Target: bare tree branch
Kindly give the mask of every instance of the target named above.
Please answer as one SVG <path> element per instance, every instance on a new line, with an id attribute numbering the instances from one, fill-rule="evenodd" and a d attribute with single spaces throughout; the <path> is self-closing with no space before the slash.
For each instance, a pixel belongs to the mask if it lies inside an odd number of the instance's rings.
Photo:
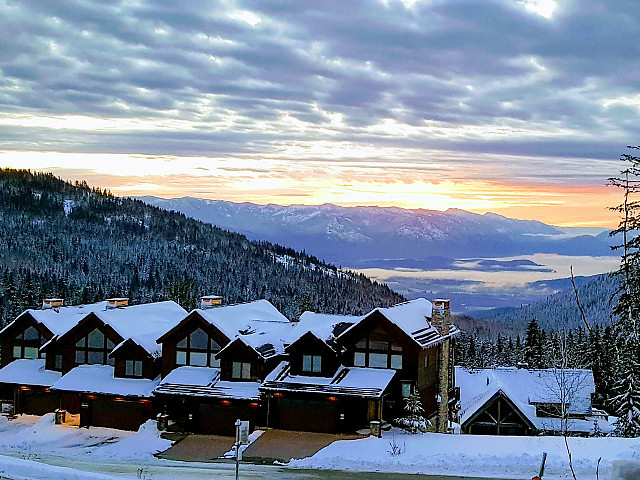
<path id="1" fill-rule="evenodd" d="M 591 333 L 591 328 L 588 323 L 586 317 L 585 313 L 581 305 L 577 288 L 575 282 L 572 265 L 571 264 L 570 269 L 572 286 L 573 286 L 576 302 L 578 307 L 581 314 L 582 319 L 589 333 Z"/>

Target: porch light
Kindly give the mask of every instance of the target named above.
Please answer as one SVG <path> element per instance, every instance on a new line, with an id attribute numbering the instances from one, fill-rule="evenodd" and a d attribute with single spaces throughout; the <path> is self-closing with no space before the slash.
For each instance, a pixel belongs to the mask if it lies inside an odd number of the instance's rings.
<path id="1" fill-rule="evenodd" d="M 257 402 L 250 402 L 248 405 L 248 406 L 253 408 L 257 408 L 259 407 L 259 403 Z"/>
<path id="2" fill-rule="evenodd" d="M 277 392 L 272 395 L 277 398 L 282 398 L 284 396 L 283 393 Z"/>
<path id="3" fill-rule="evenodd" d="M 225 406 L 229 406 L 233 403 L 229 400 L 222 400 L 221 399 L 220 404 Z"/>
<path id="4" fill-rule="evenodd" d="M 338 400 L 338 398 L 334 396 L 331 396 L 327 397 L 327 400 L 331 402 L 337 402 Z"/>

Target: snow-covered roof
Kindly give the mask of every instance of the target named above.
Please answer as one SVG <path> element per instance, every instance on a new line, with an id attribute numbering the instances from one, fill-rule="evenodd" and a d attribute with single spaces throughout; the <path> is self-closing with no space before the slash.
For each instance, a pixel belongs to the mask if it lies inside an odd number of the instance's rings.
<path id="1" fill-rule="evenodd" d="M 45 359 L 16 359 L 11 362 L 0 370 L 0 383 L 17 384 L 49 387 L 62 377 L 60 372 L 48 370 L 45 369 Z"/>
<path id="2" fill-rule="evenodd" d="M 79 365 L 68 372 L 53 384 L 51 388 L 57 390 L 75 392 L 93 393 L 120 396 L 151 397 L 153 391 L 159 382 L 159 379 L 153 380 L 142 378 L 122 378 L 114 377 L 114 367 L 107 365 Z"/>
<path id="3" fill-rule="evenodd" d="M 291 332 L 296 324 L 290 321 L 283 315 L 267 300 L 260 300 L 252 302 L 197 310 L 200 316 L 215 326 L 230 339 L 229 345 L 237 338 L 255 350 L 265 359 L 284 352 L 284 345 L 291 336 Z"/>
<path id="4" fill-rule="evenodd" d="M 92 304 L 41 309 L 27 309 L 19 316 L 0 331 L 0 334 L 9 328 L 23 315 L 27 313 L 31 315 L 37 322 L 42 324 L 56 336 L 61 336 L 73 327 L 88 314 L 92 312 L 97 312 L 106 308 L 107 302 L 103 301 Z"/>
<path id="5" fill-rule="evenodd" d="M 293 343 L 307 333 L 310 332 L 318 338 L 334 348 L 335 343 L 334 340 L 349 327 L 363 319 L 366 316 L 353 316 L 324 314 L 307 311 L 301 315 L 294 331 L 293 331 L 288 343 Z"/>
<path id="6" fill-rule="evenodd" d="M 431 322 L 432 311 L 433 307 L 431 302 L 423 298 L 419 298 L 390 307 L 382 308 L 376 308 L 362 318 L 365 319 L 375 312 L 378 312 L 384 316 L 391 322 L 397 326 L 422 347 L 427 347 L 437 343 L 447 338 L 458 334 L 460 332 L 455 325 L 449 324 L 449 335 L 443 336 Z M 343 335 L 357 325 L 357 323 L 344 332 Z"/>
<path id="7" fill-rule="evenodd" d="M 161 353 L 161 346 L 155 342 L 157 338 L 174 327 L 187 315 L 187 311 L 173 301 L 164 301 L 123 307 L 104 309 L 94 312 L 103 322 L 111 327 L 122 336 L 124 340 L 130 339 L 143 348 L 150 354 L 156 356 Z"/>
<path id="8" fill-rule="evenodd" d="M 153 393 L 171 395 L 180 395 L 228 399 L 255 400 L 259 399 L 259 382 L 236 381 L 220 381 L 220 372 L 218 368 L 183 366 L 171 371 L 160 383 Z"/>
<path id="9" fill-rule="evenodd" d="M 352 396 L 364 398 L 380 398 L 395 374 L 395 370 L 359 367 L 350 367 L 340 366 L 332 377 L 328 377 L 293 375 L 290 372 L 290 363 L 285 361 L 279 364 L 265 379 L 259 390 L 268 391 L 288 391 L 324 393 L 339 396 Z"/>
<path id="10" fill-rule="evenodd" d="M 591 401 L 591 394 L 595 392 L 594 378 L 591 370 L 581 369 L 519 369 L 515 367 L 500 367 L 492 369 L 469 369 L 462 367 L 455 367 L 456 384 L 460 389 L 460 422 L 464 423 L 498 392 L 508 397 L 528 420 L 539 430 L 561 430 L 561 418 L 536 417 L 536 404 L 568 404 L 568 412 L 570 416 L 578 415 L 588 417 L 592 414 Z M 569 429 L 573 431 L 592 431 L 594 426 L 593 420 L 569 419 Z M 599 421 L 599 426 L 604 432 L 608 423 Z"/>

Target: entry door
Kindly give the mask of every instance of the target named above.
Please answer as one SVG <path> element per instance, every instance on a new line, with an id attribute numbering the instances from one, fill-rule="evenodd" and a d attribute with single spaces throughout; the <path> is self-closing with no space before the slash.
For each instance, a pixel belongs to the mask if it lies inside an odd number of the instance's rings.
<path id="1" fill-rule="evenodd" d="M 92 401 L 82 401 L 80 407 L 80 427 L 89 428 L 91 425 Z"/>

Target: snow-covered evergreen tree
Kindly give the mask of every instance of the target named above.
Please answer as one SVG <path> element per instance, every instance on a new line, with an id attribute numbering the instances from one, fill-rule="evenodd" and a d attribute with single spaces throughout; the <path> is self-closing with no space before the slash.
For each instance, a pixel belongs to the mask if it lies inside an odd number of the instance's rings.
<path id="1" fill-rule="evenodd" d="M 612 399 L 612 403 L 616 408 L 616 412 L 619 418 L 616 427 L 615 431 L 617 435 L 625 437 L 636 437 L 640 436 L 640 392 L 637 381 L 637 366 L 619 383 L 617 391 L 621 392 Z"/>
<path id="2" fill-rule="evenodd" d="M 424 417 L 424 411 L 419 394 L 415 388 L 414 388 L 409 396 L 405 400 L 405 405 L 404 409 L 407 415 L 405 416 L 394 420 L 396 424 L 413 434 L 420 432 L 424 432 L 427 430 L 429 423 Z"/>

